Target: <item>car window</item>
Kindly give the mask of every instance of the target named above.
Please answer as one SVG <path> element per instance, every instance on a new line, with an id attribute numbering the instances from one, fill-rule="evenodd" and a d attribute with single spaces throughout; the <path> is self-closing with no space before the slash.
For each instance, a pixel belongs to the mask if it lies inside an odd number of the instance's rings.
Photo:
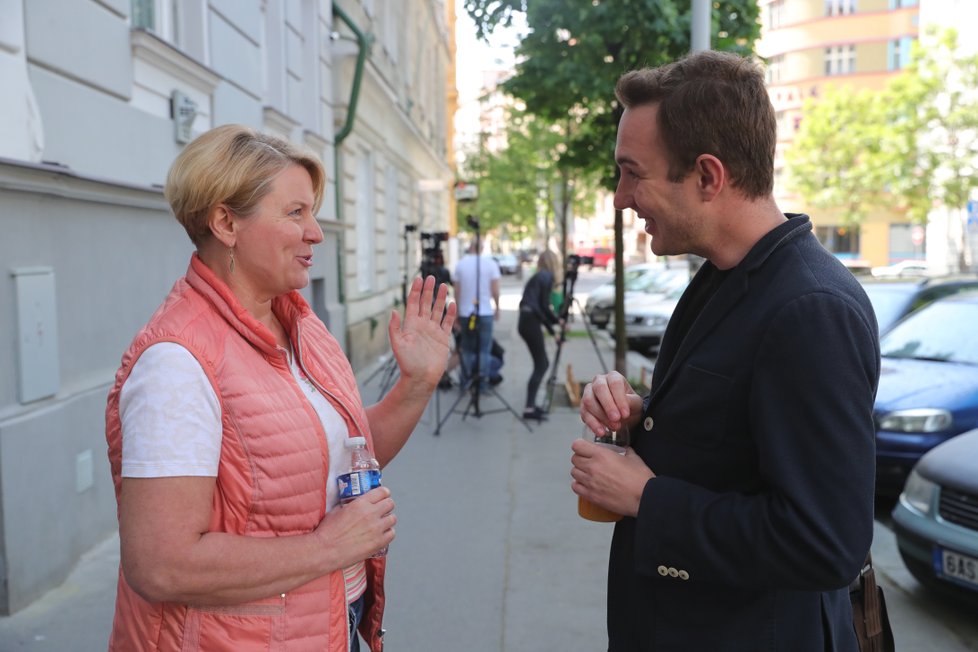
<path id="1" fill-rule="evenodd" d="M 659 270 L 647 270 L 646 272 L 636 276 L 629 280 L 627 278 L 624 285 L 626 290 L 631 291 L 641 291 L 663 272 Z"/>
<path id="2" fill-rule="evenodd" d="M 905 313 L 907 304 L 914 291 L 913 286 L 899 285 L 894 285 L 883 283 L 877 284 L 864 284 L 864 288 L 875 312 L 880 331 L 885 331 Z"/>
<path id="3" fill-rule="evenodd" d="M 974 324 L 978 323 L 978 302 L 952 301 L 936 302 L 914 313 L 896 326 L 881 339 L 881 352 L 884 357 L 925 359 L 972 364 L 978 364 L 978 339 L 974 335 Z"/>
<path id="4" fill-rule="evenodd" d="M 660 274 L 658 274 L 645 285 L 641 290 L 654 294 L 660 293 L 665 293 L 679 285 L 689 278 L 689 274 L 686 270 L 668 269 Z"/>

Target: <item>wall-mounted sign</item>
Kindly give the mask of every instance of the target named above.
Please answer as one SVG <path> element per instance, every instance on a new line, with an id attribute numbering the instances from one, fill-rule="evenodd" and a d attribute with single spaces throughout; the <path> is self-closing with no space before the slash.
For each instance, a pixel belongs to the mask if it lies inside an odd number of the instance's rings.
<path id="1" fill-rule="evenodd" d="M 455 183 L 455 198 L 457 202 L 475 201 L 478 197 L 478 187 L 476 184 L 460 181 Z"/>
<path id="2" fill-rule="evenodd" d="M 173 90 L 171 97 L 171 114 L 174 121 L 176 142 L 182 144 L 188 144 L 193 138 L 193 132 L 192 128 L 197 112 L 197 104 L 188 96 L 178 90 Z"/>

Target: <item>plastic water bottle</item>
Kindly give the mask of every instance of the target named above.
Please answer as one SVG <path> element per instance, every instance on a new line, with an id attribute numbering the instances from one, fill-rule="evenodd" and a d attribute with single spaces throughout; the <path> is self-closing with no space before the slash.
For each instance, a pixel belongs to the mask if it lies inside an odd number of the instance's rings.
<path id="1" fill-rule="evenodd" d="M 337 479 L 340 504 L 346 504 L 375 488 L 381 486 L 381 472 L 379 464 L 367 448 L 365 437 L 350 437 L 344 443 L 345 447 L 351 450 L 351 466 L 349 472 L 339 475 Z M 373 555 L 373 557 L 384 557 L 387 553 L 386 546 Z"/>

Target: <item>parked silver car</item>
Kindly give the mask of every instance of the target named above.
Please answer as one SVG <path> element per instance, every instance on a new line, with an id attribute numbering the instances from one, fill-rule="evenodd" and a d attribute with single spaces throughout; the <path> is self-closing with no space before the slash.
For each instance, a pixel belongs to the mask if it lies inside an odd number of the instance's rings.
<path id="1" fill-rule="evenodd" d="M 496 261 L 501 273 L 505 275 L 510 275 L 515 274 L 519 271 L 520 263 L 517 257 L 512 254 L 495 254 L 491 257 Z"/>
<path id="2" fill-rule="evenodd" d="M 599 328 L 605 328 L 613 316 L 615 301 L 615 291 L 614 278 L 590 291 L 584 306 L 591 324 Z M 624 285 L 626 293 L 637 287 L 643 286 L 645 278 L 659 273 L 666 268 L 662 263 L 641 263 L 627 266 L 624 270 Z"/>
<path id="3" fill-rule="evenodd" d="M 626 297 L 625 308 L 625 333 L 629 347 L 644 354 L 656 355 L 667 325 L 678 302 L 689 282 L 688 276 L 675 276 L 663 294 L 649 294 Z"/>
<path id="4" fill-rule="evenodd" d="M 911 574 L 925 586 L 934 590 L 966 597 L 971 602 L 978 605 L 978 428 L 957 436 L 934 448 L 922 457 L 912 471 L 892 515 L 899 552 Z"/>

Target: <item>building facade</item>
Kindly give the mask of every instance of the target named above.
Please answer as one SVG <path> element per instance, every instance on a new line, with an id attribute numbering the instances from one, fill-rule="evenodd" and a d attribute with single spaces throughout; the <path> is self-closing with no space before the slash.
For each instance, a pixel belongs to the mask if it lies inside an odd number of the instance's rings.
<path id="1" fill-rule="evenodd" d="M 320 219 L 326 239 L 318 248 L 305 297 L 349 352 L 355 369 L 367 367 L 388 347 L 386 326 L 391 307 L 400 303 L 403 284 L 418 269 L 417 243 L 408 238 L 407 225 L 440 232 L 449 226 L 450 213 L 454 16 L 444 0 L 150 0 L 0 0 L 0 218 L 0 470 L 0 614 L 17 611 L 63 580 L 81 554 L 116 528 L 115 505 L 103 440 L 105 399 L 123 350 L 186 267 L 193 247 L 161 196 L 167 169 L 186 142 L 216 125 L 239 122 L 307 146 L 323 160 L 329 177 Z"/>
<path id="2" fill-rule="evenodd" d="M 785 189 L 785 152 L 790 146 L 803 118 L 802 106 L 806 99 L 818 96 L 826 84 L 864 89 L 882 89 L 889 78 L 900 71 L 909 61 L 911 44 L 919 35 L 919 0 L 760 0 L 762 36 L 756 47 L 757 53 L 766 59 L 769 92 L 778 118 L 778 140 L 775 161 L 775 197 L 785 211 L 809 212 L 803 201 Z M 886 265 L 903 259 L 924 257 L 923 233 L 904 216 L 883 210 L 872 211 L 858 228 L 844 225 L 836 213 L 820 210 L 811 214 L 816 234 L 828 249 L 844 260 L 864 261 L 872 265 Z"/>

